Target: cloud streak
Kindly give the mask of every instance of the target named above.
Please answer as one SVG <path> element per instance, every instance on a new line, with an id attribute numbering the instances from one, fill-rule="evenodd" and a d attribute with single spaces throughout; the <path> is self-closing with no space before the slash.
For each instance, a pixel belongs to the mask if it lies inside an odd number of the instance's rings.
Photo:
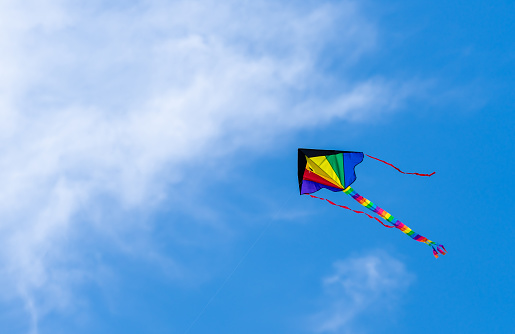
<path id="1" fill-rule="evenodd" d="M 321 311 L 312 317 L 313 331 L 317 333 L 351 333 L 364 330 L 357 327 L 357 321 L 369 315 L 375 316 L 394 312 L 393 307 L 397 305 L 400 297 L 413 281 L 414 277 L 406 268 L 403 263 L 383 252 L 376 252 L 369 255 L 351 257 L 334 263 L 334 272 L 323 280 L 324 294 L 324 307 Z"/>
<path id="2" fill-rule="evenodd" d="M 348 50 L 340 62 L 353 65 L 363 53 L 373 49 L 377 32 L 353 3 L 308 3 L 301 6 L 265 1 L 246 2 L 234 1 L 136 1 L 112 5 L 99 1 L 82 5 L 64 0 L 31 1 L 22 5 L 14 0 L 0 3 L 0 78 L 0 183 L 0 226 L 3 249 L 0 253 L 2 294 L 5 299 L 23 298 L 33 318 L 33 328 L 36 333 L 37 318 L 49 310 L 68 306 L 71 286 L 89 278 L 81 253 L 74 245 L 85 224 L 96 233 L 114 235 L 117 231 L 140 225 L 133 220 L 116 218 L 110 213 L 152 210 L 167 196 L 166 186 L 183 180 L 186 166 L 199 156 L 224 157 L 242 148 L 250 149 L 269 144 L 277 137 L 307 127 L 320 126 L 336 120 L 358 120 L 370 114 L 393 109 L 409 93 L 394 83 L 377 77 L 354 83 L 332 74 L 320 65 L 327 49 L 336 45 Z"/>

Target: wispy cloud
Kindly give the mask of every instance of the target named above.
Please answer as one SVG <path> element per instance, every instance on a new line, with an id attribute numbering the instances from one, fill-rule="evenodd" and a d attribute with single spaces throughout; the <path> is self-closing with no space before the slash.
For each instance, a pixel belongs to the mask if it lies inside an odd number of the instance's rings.
<path id="1" fill-rule="evenodd" d="M 121 219 L 111 213 L 151 210 L 167 196 L 166 187 L 183 179 L 186 164 L 194 162 L 198 155 L 221 157 L 244 147 L 249 149 L 271 143 L 277 135 L 342 119 L 353 120 L 375 112 L 392 110 L 407 94 L 397 83 L 376 77 L 354 83 L 323 68 L 321 60 L 333 54 L 326 49 L 337 46 L 348 51 L 337 54 L 342 63 L 349 65 L 358 62 L 360 55 L 374 48 L 377 32 L 357 6 L 352 2 L 332 3 L 307 2 L 303 5 L 265 1 L 132 1 L 121 3 L 95 1 L 84 4 L 64 0 L 32 1 L 27 2 L 5 1 L 0 2 L 0 152 L 0 232 L 1 294 L 6 298 L 24 298 L 34 319 L 45 312 L 37 307 L 48 309 L 68 306 L 70 287 L 82 280 L 93 279 L 86 273 L 84 260 L 76 245 L 86 230 L 115 235 L 114 231 L 143 224 L 132 219 Z"/>
<path id="2" fill-rule="evenodd" d="M 408 271 L 403 263 L 382 251 L 377 251 L 369 255 L 355 256 L 334 263 L 334 272 L 323 280 L 324 294 L 323 300 L 324 308 L 311 318 L 314 333 L 353 333 L 367 331 L 366 322 L 360 321 L 369 315 L 384 320 L 388 319 L 384 315 L 394 313 L 402 294 L 406 292 L 415 277 Z"/>

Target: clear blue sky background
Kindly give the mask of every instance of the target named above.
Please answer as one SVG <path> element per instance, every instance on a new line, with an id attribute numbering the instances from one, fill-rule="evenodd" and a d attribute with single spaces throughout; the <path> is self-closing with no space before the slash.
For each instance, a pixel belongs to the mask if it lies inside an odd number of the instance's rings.
<path id="1" fill-rule="evenodd" d="M 508 1 L 298 1 L 146 1 L 77 3 L 54 1 L 20 4 L 4 0 L 0 5 L 1 76 L 0 97 L 1 182 L 0 321 L 1 333 L 406 333 L 507 333 L 515 330 L 513 223 L 514 191 L 513 170 L 514 156 L 515 3 Z M 361 151 L 390 162 L 407 172 L 437 172 L 430 178 L 402 175 L 392 168 L 368 158 L 356 168 L 355 190 L 397 217 L 415 231 L 447 247 L 448 255 L 435 259 L 430 248 L 365 217 L 298 194 L 297 147 Z M 317 195 L 358 210 L 360 206 L 345 194 L 321 190 Z"/>

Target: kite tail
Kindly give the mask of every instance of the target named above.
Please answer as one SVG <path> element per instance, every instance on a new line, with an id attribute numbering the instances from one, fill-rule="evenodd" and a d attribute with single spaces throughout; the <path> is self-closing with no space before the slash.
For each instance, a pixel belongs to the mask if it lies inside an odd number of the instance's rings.
<path id="1" fill-rule="evenodd" d="M 404 172 L 392 164 L 389 163 L 380 159 L 374 157 L 367 154 L 366 155 L 366 156 L 384 163 L 392 167 L 401 173 L 406 174 L 422 176 L 427 176 L 429 177 L 435 174 L 435 172 L 430 173 L 430 174 L 412 173 Z"/>
<path id="2" fill-rule="evenodd" d="M 438 253 L 445 255 L 447 252 L 443 245 L 434 242 L 418 234 L 413 231 L 403 223 L 396 219 L 390 214 L 381 208 L 377 206 L 367 199 L 361 196 L 356 192 L 349 186 L 343 190 L 346 194 L 350 196 L 362 205 L 372 211 L 376 213 L 388 222 L 392 223 L 395 227 L 415 240 L 426 244 L 432 248 L 434 257 L 438 259 Z"/>

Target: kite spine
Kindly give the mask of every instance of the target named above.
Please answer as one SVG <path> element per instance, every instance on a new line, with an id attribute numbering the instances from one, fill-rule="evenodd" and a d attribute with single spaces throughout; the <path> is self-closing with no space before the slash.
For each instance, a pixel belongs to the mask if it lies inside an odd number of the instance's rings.
<path id="1" fill-rule="evenodd" d="M 361 196 L 349 186 L 343 190 L 346 194 L 350 196 L 358 202 L 363 206 L 376 213 L 384 219 L 394 225 L 398 229 L 410 237 L 415 240 L 426 244 L 431 247 L 432 247 L 435 258 L 438 258 L 438 253 L 445 255 L 446 251 L 443 245 L 434 242 L 418 234 L 412 230 L 407 226 L 394 217 L 383 209 L 377 206 L 369 200 Z"/>

